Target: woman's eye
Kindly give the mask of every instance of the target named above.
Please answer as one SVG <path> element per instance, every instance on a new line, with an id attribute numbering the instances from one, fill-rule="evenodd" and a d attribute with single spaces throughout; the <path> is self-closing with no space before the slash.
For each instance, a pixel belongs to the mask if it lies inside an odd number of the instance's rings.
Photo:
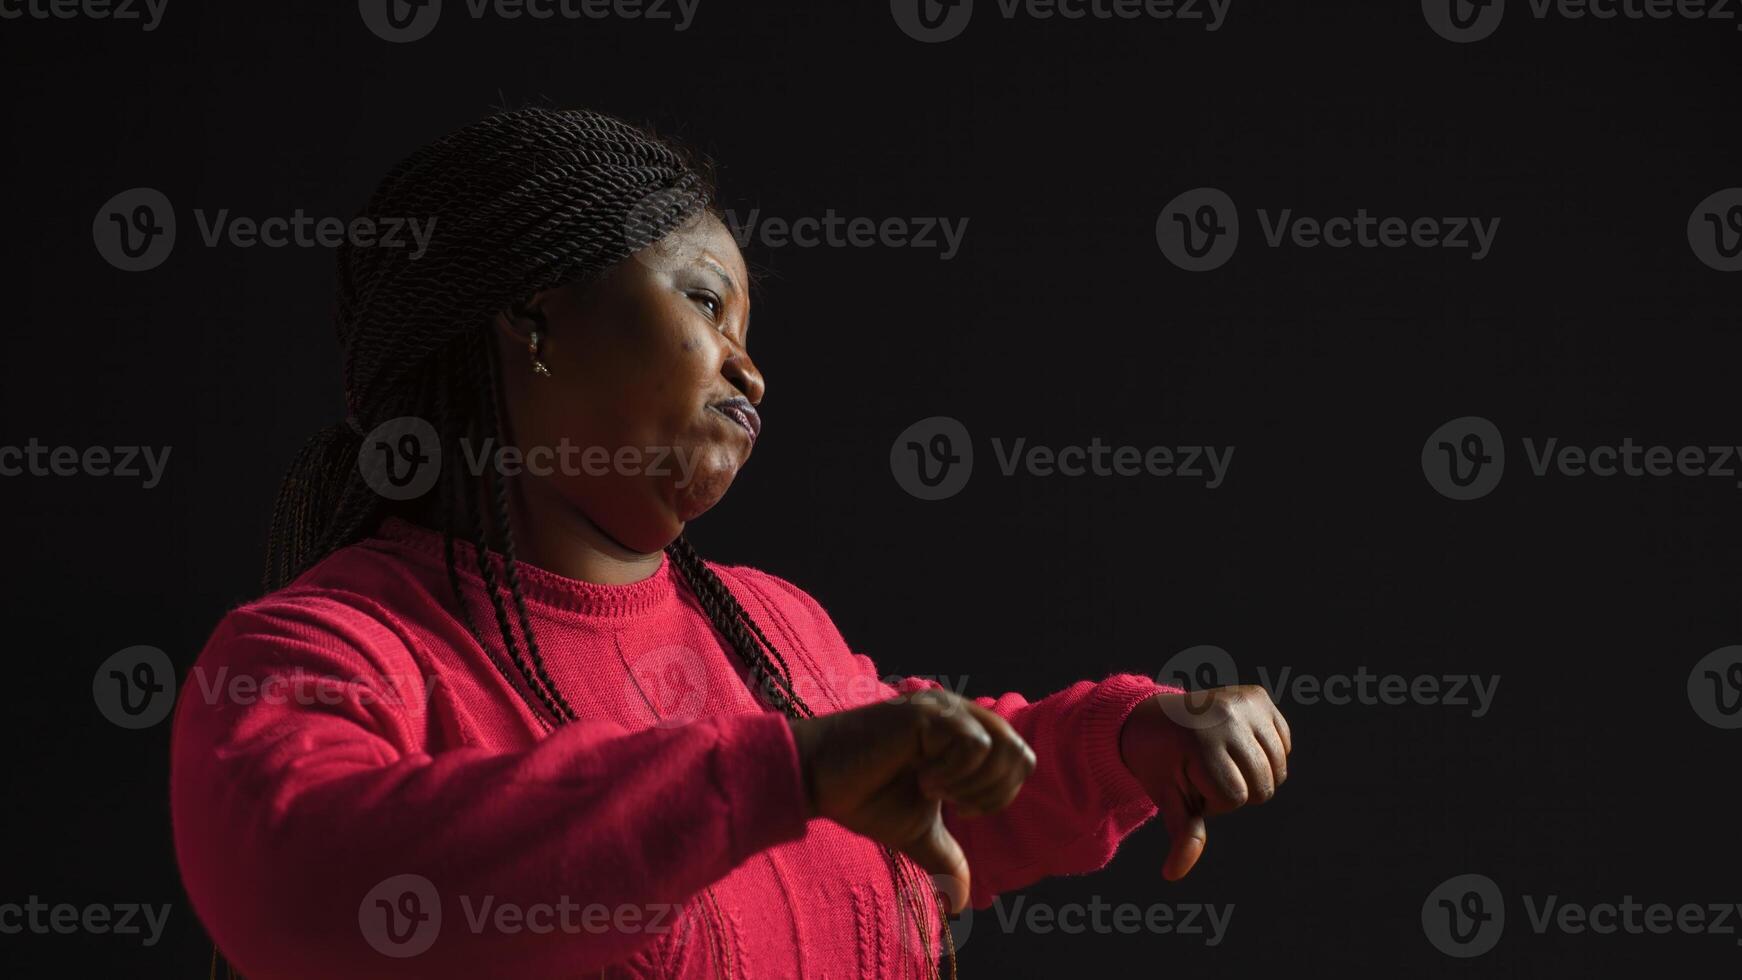
<path id="1" fill-rule="evenodd" d="M 706 306 L 710 318 L 718 320 L 723 305 L 718 296 L 708 292 L 692 293 L 692 298 Z"/>

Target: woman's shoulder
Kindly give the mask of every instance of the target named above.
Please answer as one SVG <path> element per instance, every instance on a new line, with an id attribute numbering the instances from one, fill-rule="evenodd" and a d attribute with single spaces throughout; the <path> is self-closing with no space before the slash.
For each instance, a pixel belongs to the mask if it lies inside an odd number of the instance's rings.
<path id="1" fill-rule="evenodd" d="M 344 547 L 321 559 L 286 585 L 233 606 L 217 621 L 200 659 L 216 658 L 273 659 L 305 657 L 350 659 L 397 660 L 413 643 L 402 609 L 398 614 L 391 607 L 394 594 L 419 591 L 392 556 L 381 553 L 366 542 Z"/>
<path id="2" fill-rule="evenodd" d="M 839 632 L 832 619 L 823 607 L 811 594 L 785 578 L 749 565 L 726 565 L 709 561 L 710 565 L 743 604 L 747 596 L 779 620 L 786 622 L 794 629 L 813 635 L 839 637 Z"/>

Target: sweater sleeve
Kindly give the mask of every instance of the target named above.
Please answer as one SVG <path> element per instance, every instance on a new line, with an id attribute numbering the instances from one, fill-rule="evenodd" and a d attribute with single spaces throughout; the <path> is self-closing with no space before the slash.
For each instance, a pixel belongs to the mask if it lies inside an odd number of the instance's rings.
<path id="1" fill-rule="evenodd" d="M 684 902 L 762 849 L 805 835 L 804 794 L 796 748 L 786 720 L 773 714 L 712 718 L 679 727 L 630 731 L 609 722 L 573 722 L 523 750 L 458 749 L 433 756 L 422 751 L 428 701 L 451 696 L 440 684 L 429 688 L 405 641 L 382 620 L 330 598 L 279 596 L 234 611 L 219 625 L 184 687 L 173 730 L 171 797 L 178 862 L 193 905 L 221 948 L 250 980 L 298 977 L 471 977 L 491 975 L 583 975 L 636 954 L 676 930 Z"/>
<path id="2" fill-rule="evenodd" d="M 972 875 L 970 902 L 976 908 L 988 907 L 997 893 L 1023 887 L 1050 875 L 1084 873 L 1104 867 L 1125 836 L 1155 815 L 1157 809 L 1119 755 L 1119 734 L 1126 719 L 1139 702 L 1158 693 L 1178 690 L 1141 675 L 1115 674 L 1099 682 L 1080 681 L 1035 703 L 1016 693 L 974 699 L 1007 720 L 1037 753 L 1037 766 L 1012 804 L 998 814 L 964 821 L 945 808 L 945 823 L 964 848 Z M 871 658 L 851 652 L 829 615 L 812 596 L 781 578 L 749 568 L 731 568 L 735 579 L 747 586 L 801 644 L 813 646 L 821 659 L 845 658 L 850 666 L 834 679 L 849 705 L 942 686 L 931 680 L 892 677 L 882 681 Z"/>
<path id="3" fill-rule="evenodd" d="M 1119 756 L 1119 732 L 1136 704 L 1155 694 L 1173 690 L 1141 675 L 1115 674 L 1097 683 L 1082 680 L 1031 704 L 1016 692 L 973 700 L 1005 719 L 1027 741 L 1037 756 L 1036 768 L 1013 802 L 999 814 L 962 820 L 946 805 L 945 824 L 964 848 L 972 875 L 970 902 L 975 908 L 987 908 L 998 893 L 1027 886 L 1050 875 L 1087 873 L 1107 865 L 1123 838 L 1156 814 L 1156 807 Z M 907 677 L 895 685 L 898 694 L 939 687 L 935 681 Z"/>

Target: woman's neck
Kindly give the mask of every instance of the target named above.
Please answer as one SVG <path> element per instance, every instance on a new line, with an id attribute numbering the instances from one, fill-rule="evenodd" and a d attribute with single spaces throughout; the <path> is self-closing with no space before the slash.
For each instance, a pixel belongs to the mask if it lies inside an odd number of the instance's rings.
<path id="1" fill-rule="evenodd" d="M 523 480 L 509 482 L 510 521 L 515 530 L 516 555 L 520 560 L 569 578 L 600 585 L 621 585 L 641 581 L 656 573 L 664 557 L 661 551 L 641 552 L 622 544 L 567 501 L 553 499 L 548 495 L 530 491 Z M 489 508 L 489 520 L 494 521 L 494 508 Z"/>
<path id="2" fill-rule="evenodd" d="M 516 560 L 565 577 L 599 585 L 621 585 L 642 581 L 656 573 L 663 559 L 662 552 L 639 552 L 618 542 L 577 509 L 565 503 L 529 499 L 520 480 L 509 484 L 510 523 L 514 527 Z M 410 508 L 389 508 L 404 518 L 437 531 L 444 527 L 445 520 L 432 493 Z M 492 543 L 496 540 L 497 515 L 486 486 L 480 484 L 475 490 L 483 504 L 480 515 Z M 456 530 L 456 535 L 465 540 L 468 533 Z"/>

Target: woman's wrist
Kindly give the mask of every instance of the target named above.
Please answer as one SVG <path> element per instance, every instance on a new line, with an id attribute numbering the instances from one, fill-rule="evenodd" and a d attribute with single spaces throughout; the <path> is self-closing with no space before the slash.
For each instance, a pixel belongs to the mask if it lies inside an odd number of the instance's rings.
<path id="1" fill-rule="evenodd" d="M 817 816 L 815 796 L 815 784 L 813 771 L 814 745 L 816 734 L 815 727 L 804 720 L 788 717 L 787 722 L 792 732 L 797 753 L 805 803 L 804 818 L 808 820 Z"/>

